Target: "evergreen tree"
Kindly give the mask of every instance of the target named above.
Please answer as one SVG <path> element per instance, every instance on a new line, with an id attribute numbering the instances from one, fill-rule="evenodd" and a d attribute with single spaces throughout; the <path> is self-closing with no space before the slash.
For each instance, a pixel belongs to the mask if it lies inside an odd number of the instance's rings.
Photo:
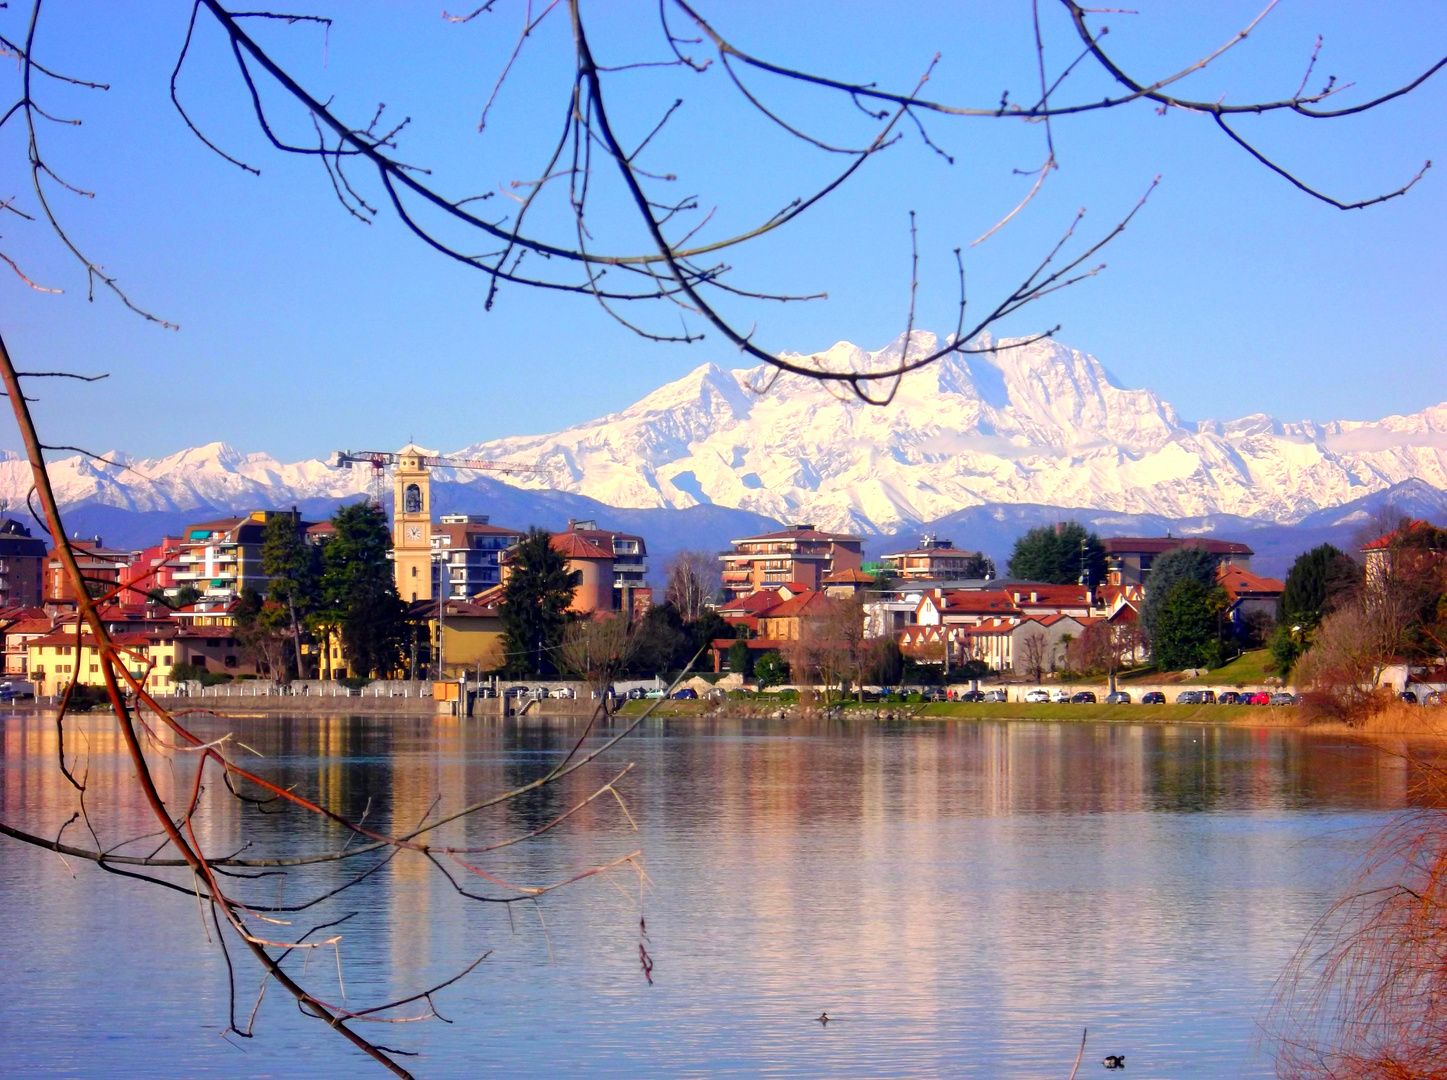
<path id="1" fill-rule="evenodd" d="M 332 519 L 334 534 L 325 546 L 322 554 L 321 602 L 339 626 L 351 668 L 362 676 L 384 677 L 400 664 L 400 646 L 405 633 L 404 607 L 396 592 L 390 552 L 391 536 L 384 510 L 364 501 L 340 508 Z"/>
<path id="2" fill-rule="evenodd" d="M 550 674 L 558 668 L 554 659 L 569 620 L 568 609 L 571 604 L 577 575 L 568 573 L 564 556 L 554 549 L 547 531 L 532 526 L 526 537 L 508 553 L 508 575 L 503 592 L 501 618 L 505 634 L 506 672 L 511 675 Z"/>
<path id="3" fill-rule="evenodd" d="M 1207 586 L 1194 577 L 1181 577 L 1171 586 L 1159 608 L 1152 650 L 1157 669 L 1164 671 L 1217 666 L 1224 660 L 1220 634 L 1221 616 L 1225 609 L 1225 593 L 1219 586 Z"/>
<path id="4" fill-rule="evenodd" d="M 1277 623 L 1313 627 L 1335 606 L 1335 602 L 1358 585 L 1362 570 L 1348 555 L 1330 544 L 1323 544 L 1297 557 L 1287 575 L 1277 609 Z"/>
<path id="5" fill-rule="evenodd" d="M 727 660 L 730 671 L 746 678 L 752 674 L 753 666 L 752 652 L 745 641 L 736 639 L 729 649 Z"/>
<path id="6" fill-rule="evenodd" d="M 779 652 L 771 650 L 764 653 L 755 661 L 754 674 L 758 682 L 760 689 L 766 689 L 784 682 L 788 677 L 788 665 Z"/>
<path id="7" fill-rule="evenodd" d="M 277 514 L 268 520 L 264 533 L 261 552 L 262 571 L 270 577 L 269 599 L 283 606 L 286 612 L 293 649 L 293 659 L 298 675 L 302 675 L 301 621 L 315 608 L 319 597 L 320 571 L 317 548 L 305 542 L 300 533 L 298 517 L 294 514 Z"/>
<path id="8" fill-rule="evenodd" d="M 1163 554 L 1155 560 L 1145 580 L 1145 596 L 1140 613 L 1141 627 L 1154 652 L 1160 614 L 1175 585 L 1183 580 L 1193 580 L 1208 591 L 1215 586 L 1218 557 L 1202 548 L 1196 547 L 1179 547 Z"/>
<path id="9" fill-rule="evenodd" d="M 1091 587 L 1103 583 L 1105 575 L 1105 552 L 1097 535 L 1086 531 L 1079 523 L 1073 521 L 1054 526 L 1042 526 L 1031 529 L 1016 540 L 1007 568 L 1012 578 L 1057 584 L 1074 584 L 1080 581 L 1083 567 Z"/>

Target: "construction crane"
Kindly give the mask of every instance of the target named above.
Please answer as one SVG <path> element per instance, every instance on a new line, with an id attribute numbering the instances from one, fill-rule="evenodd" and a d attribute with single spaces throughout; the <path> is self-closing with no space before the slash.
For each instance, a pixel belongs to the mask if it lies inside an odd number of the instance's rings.
<path id="1" fill-rule="evenodd" d="M 386 488 L 385 472 L 387 468 L 398 464 L 401 454 L 397 452 L 344 450 L 334 452 L 328 463 L 332 468 L 352 468 L 358 466 L 369 466 L 372 470 L 369 491 L 370 500 L 379 507 L 383 505 Z M 502 461 L 495 461 L 434 455 L 418 455 L 419 465 L 426 468 L 446 468 L 510 474 L 547 476 L 552 473 L 549 467 Z"/>

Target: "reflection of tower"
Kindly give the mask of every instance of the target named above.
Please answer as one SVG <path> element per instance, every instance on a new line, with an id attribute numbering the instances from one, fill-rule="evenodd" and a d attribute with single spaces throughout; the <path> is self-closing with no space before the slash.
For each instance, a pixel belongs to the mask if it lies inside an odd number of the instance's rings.
<path id="1" fill-rule="evenodd" d="M 431 522 L 432 514 L 429 470 L 422 460 L 430 454 L 413 445 L 409 445 L 398 453 L 394 485 L 394 565 L 398 595 L 406 602 L 432 599 L 431 548 Z"/>

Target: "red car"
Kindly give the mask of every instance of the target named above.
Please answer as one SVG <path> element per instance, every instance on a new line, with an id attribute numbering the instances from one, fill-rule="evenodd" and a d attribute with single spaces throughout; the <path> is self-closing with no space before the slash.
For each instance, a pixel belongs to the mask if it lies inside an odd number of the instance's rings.
<path id="1" fill-rule="evenodd" d="M 1249 695 L 1246 703 L 1253 705 L 1270 705 L 1270 695 L 1267 691 L 1259 691 Z M 1248 697 L 1244 694 L 1243 697 Z"/>

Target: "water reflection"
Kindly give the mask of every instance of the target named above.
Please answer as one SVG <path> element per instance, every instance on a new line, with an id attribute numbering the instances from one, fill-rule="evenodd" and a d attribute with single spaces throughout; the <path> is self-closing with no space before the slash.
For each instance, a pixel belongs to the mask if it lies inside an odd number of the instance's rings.
<path id="1" fill-rule="evenodd" d="M 1371 747 L 1276 730 L 990 722 L 894 726 L 718 720 L 655 723 L 562 784 L 438 830 L 438 842 L 476 846 L 534 831 L 589 796 L 629 760 L 638 764 L 620 788 L 640 835 L 609 796 L 587 803 L 558 828 L 486 859 L 498 878 L 539 885 L 644 848 L 650 885 L 625 867 L 510 912 L 466 900 L 420 854 L 404 853 L 326 909 L 331 916 L 354 912 L 340 956 L 353 1005 L 417 990 L 492 948 L 488 963 L 437 1002 L 453 1023 L 388 1029 L 382 1041 L 420 1052 L 418 1075 L 815 1076 L 1066 1076 L 1081 1026 L 1092 1027 L 1091 1055 L 1126 1052 L 1133 1076 L 1268 1076 L 1269 1067 L 1249 1054 L 1258 1005 L 1308 925 L 1335 894 L 1362 831 L 1408 803 L 1430 760 L 1410 746 Z M 8 914 L 0 961 L 22 991 L 0 998 L 0 1039 L 10 1071 L 23 1075 L 158 1076 L 366 1075 L 368 1067 L 273 992 L 261 1004 L 259 1038 L 238 1052 L 216 1038 L 226 1010 L 223 964 L 204 939 L 194 902 L 6 841 L 0 848 L 0 909 Z M 258 768 L 336 813 L 398 830 L 533 779 L 559 761 L 579 735 L 573 726 L 472 721 L 273 719 L 196 720 L 207 738 L 230 732 L 263 755 Z M 6 822 L 51 836 L 75 807 L 75 794 L 56 769 L 53 723 L 15 715 L 4 722 L 0 812 Z M 241 807 L 213 785 L 199 824 L 207 851 L 276 854 L 340 848 L 343 832 L 306 815 Z M 69 737 L 91 779 L 86 803 L 106 843 L 152 829 L 110 725 L 96 717 Z M 252 895 L 293 899 L 340 884 L 380 855 L 246 884 Z M 167 792 L 189 786 L 193 764 L 184 754 L 156 754 L 158 780 Z M 647 986 L 638 970 L 639 911 L 645 914 L 657 985 Z M 248 1011 L 260 975 L 246 968 L 241 993 Z M 501 891 L 452 865 L 470 889 Z M 824 1008 L 837 1023 L 811 1023 Z"/>

